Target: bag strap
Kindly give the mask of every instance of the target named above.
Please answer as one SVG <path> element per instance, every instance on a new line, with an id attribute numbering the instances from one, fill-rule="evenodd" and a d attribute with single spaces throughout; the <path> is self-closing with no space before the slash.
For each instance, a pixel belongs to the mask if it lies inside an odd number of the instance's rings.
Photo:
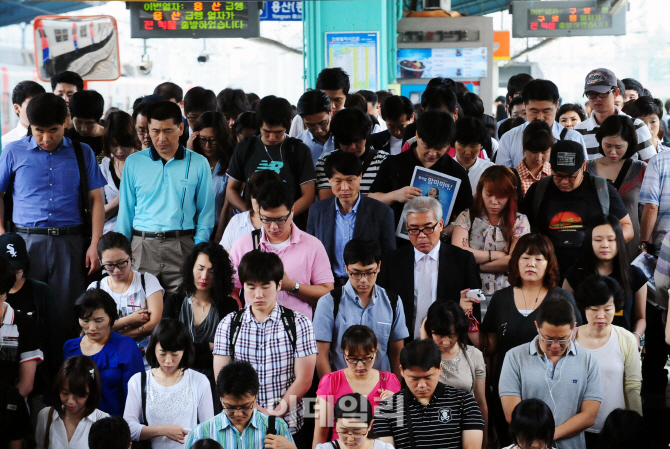
<path id="1" fill-rule="evenodd" d="M 276 425 L 276 418 L 273 414 L 268 417 L 268 423 L 266 431 L 267 436 L 268 435 L 275 435 L 277 434 Z"/>
<path id="2" fill-rule="evenodd" d="M 281 317 L 282 322 L 287 333 L 294 352 L 297 347 L 297 333 L 295 321 L 295 315 L 293 310 L 284 307 L 280 305 Z"/>
<path id="3" fill-rule="evenodd" d="M 86 170 L 84 154 L 80 142 L 76 141 L 72 141 L 75 154 L 78 166 L 80 178 L 80 185 L 79 192 L 81 204 L 85 219 L 88 223 L 90 219 L 90 207 L 88 194 L 89 192 L 89 184 Z"/>
<path id="4" fill-rule="evenodd" d="M 409 408 L 410 401 L 413 396 L 409 393 L 407 389 L 403 389 L 403 409 L 404 419 L 407 428 L 409 440 L 409 448 L 416 448 L 415 444 L 414 437 L 411 415 Z"/>
<path id="5" fill-rule="evenodd" d="M 396 311 L 399 301 L 399 295 L 395 294 L 396 293 L 387 292 L 391 304 L 393 319 L 391 324 L 392 326 L 392 331 L 393 329 L 393 323 L 395 323 L 397 318 L 397 309 Z"/>
<path id="6" fill-rule="evenodd" d="M 539 211 L 542 201 L 550 182 L 552 181 L 552 177 L 548 176 L 539 180 L 535 184 L 537 185 L 533 200 L 532 207 L 533 217 L 536 228 L 538 224 Z"/>
<path id="7" fill-rule="evenodd" d="M 44 449 L 49 449 L 50 441 L 49 437 L 51 424 L 52 425 L 55 409 L 52 405 L 48 413 L 48 417 L 45 432 Z"/>
<path id="8" fill-rule="evenodd" d="M 244 314 L 244 309 L 243 309 L 236 312 L 231 321 L 230 329 L 229 342 L 229 348 L 230 356 L 234 361 L 235 355 L 235 345 L 238 338 L 241 327 L 243 314 Z"/>
<path id="9" fill-rule="evenodd" d="M 634 161 L 630 158 L 625 160 L 623 165 L 616 179 L 613 184 L 614 188 L 618 191 L 624 181 L 633 162 Z"/>
<path id="10" fill-rule="evenodd" d="M 596 191 L 600 204 L 603 215 L 607 216 L 609 215 L 610 203 L 608 184 L 608 181 L 604 178 L 597 176 L 593 176 L 594 183 Z"/>
<path id="11" fill-rule="evenodd" d="M 378 152 L 375 148 L 370 148 L 363 163 L 362 169 L 361 173 L 365 173 L 370 166 L 376 156 L 377 156 Z"/>
<path id="12" fill-rule="evenodd" d="M 140 276 L 141 283 L 142 289 L 146 297 L 146 290 L 145 277 L 144 273 L 141 273 Z"/>
<path id="13" fill-rule="evenodd" d="M 568 128 L 566 127 L 564 127 L 560 134 L 560 140 L 565 140 L 566 134 L 567 136 Z"/>
<path id="14" fill-rule="evenodd" d="M 143 424 L 148 425 L 147 419 L 146 416 L 146 400 L 147 394 L 146 390 L 147 376 L 146 371 L 143 370 L 141 373 L 141 385 L 142 391 L 141 389 L 142 411 L 142 416 Z"/>
<path id="15" fill-rule="evenodd" d="M 343 291 L 341 286 L 337 286 L 339 287 L 334 288 L 330 293 L 333 298 L 333 319 L 335 320 L 338 314 Z"/>
<path id="16" fill-rule="evenodd" d="M 251 233 L 253 245 L 253 249 L 255 250 L 259 250 L 260 248 L 261 229 L 260 228 L 252 231 Z"/>
<path id="17" fill-rule="evenodd" d="M 339 443 L 336 441 L 331 441 L 331 444 L 333 448 L 338 449 L 340 448 Z"/>

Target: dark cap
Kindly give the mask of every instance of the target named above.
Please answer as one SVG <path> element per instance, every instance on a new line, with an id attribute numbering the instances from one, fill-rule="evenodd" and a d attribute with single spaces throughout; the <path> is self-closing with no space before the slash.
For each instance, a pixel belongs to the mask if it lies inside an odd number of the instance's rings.
<path id="1" fill-rule="evenodd" d="M 15 270 L 25 270 L 28 266 L 28 262 L 29 260 L 25 241 L 18 233 L 6 233 L 0 236 L 0 256 L 7 260 Z"/>
<path id="2" fill-rule="evenodd" d="M 578 171 L 582 167 L 585 160 L 584 152 L 584 148 L 580 143 L 570 140 L 559 140 L 552 147 L 550 155 L 550 162 L 553 173 L 554 172 L 573 174 Z"/>
<path id="3" fill-rule="evenodd" d="M 612 71 L 604 68 L 600 68 L 590 71 L 585 80 L 585 84 L 584 91 L 595 91 L 601 93 L 607 92 L 613 88 L 617 88 L 618 80 Z"/>

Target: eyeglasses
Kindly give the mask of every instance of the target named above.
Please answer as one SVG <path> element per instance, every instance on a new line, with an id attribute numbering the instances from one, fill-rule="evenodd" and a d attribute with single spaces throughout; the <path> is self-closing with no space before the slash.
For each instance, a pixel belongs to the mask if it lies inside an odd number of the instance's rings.
<path id="1" fill-rule="evenodd" d="M 570 344 L 572 340 L 572 339 L 561 340 L 549 339 L 544 339 L 538 330 L 538 334 L 541 342 L 549 346 L 551 346 L 555 343 L 559 345 L 560 346 L 566 346 Z"/>
<path id="2" fill-rule="evenodd" d="M 276 218 L 267 217 L 263 215 L 259 214 L 260 220 L 263 224 L 270 224 L 275 223 L 280 226 L 285 224 L 288 220 L 292 212 L 288 212 L 290 213 L 285 216 Z"/>
<path id="3" fill-rule="evenodd" d="M 364 277 L 369 280 L 373 279 L 378 273 L 378 271 L 362 272 L 354 272 L 347 270 L 347 272 L 350 278 L 354 280 L 359 280 L 363 277 Z"/>
<path id="4" fill-rule="evenodd" d="M 336 429 L 337 432 L 340 437 L 346 436 L 353 437 L 359 437 L 364 436 L 368 433 L 368 429 L 367 428 L 362 430 L 344 430 L 337 428 Z"/>
<path id="5" fill-rule="evenodd" d="M 239 411 L 243 413 L 247 413 L 254 410 L 255 406 L 255 399 L 253 402 L 237 407 L 229 407 L 224 404 L 223 409 L 226 414 L 227 415 L 231 416 L 235 414 L 235 412 Z"/>
<path id="6" fill-rule="evenodd" d="M 584 96 L 588 98 L 589 99 L 593 99 L 597 98 L 604 99 L 608 97 L 610 93 L 614 93 L 614 89 L 611 89 L 606 92 L 602 93 L 590 91 L 584 93 Z"/>
<path id="7" fill-rule="evenodd" d="M 344 356 L 345 361 L 353 365 L 357 365 L 358 363 L 362 363 L 363 365 L 367 365 L 371 363 L 374 359 L 375 357 L 374 355 L 362 358 L 350 358 L 346 356 Z"/>
<path id="8" fill-rule="evenodd" d="M 551 175 L 554 180 L 559 182 L 563 180 L 564 179 L 572 180 L 576 180 L 579 175 L 579 170 L 576 174 L 572 175 L 563 175 L 553 174 Z"/>
<path id="9" fill-rule="evenodd" d="M 185 118 L 189 121 L 197 121 L 200 116 L 201 115 L 190 115 Z"/>
<path id="10" fill-rule="evenodd" d="M 305 127 L 310 130 L 316 129 L 318 127 L 323 129 L 324 128 L 328 125 L 330 119 L 326 119 L 322 121 L 315 124 L 311 123 L 304 123 Z"/>
<path id="11" fill-rule="evenodd" d="M 199 137 L 199 141 L 202 146 L 206 146 L 208 144 L 212 146 L 216 145 L 216 139 L 214 138 L 208 139 L 201 137 Z"/>
<path id="12" fill-rule="evenodd" d="M 427 226 L 424 228 L 408 228 L 407 230 L 408 234 L 413 236 L 417 236 L 423 233 L 427 236 L 433 234 L 435 230 L 439 223 L 434 224 L 436 225 L 431 226 Z"/>
<path id="13" fill-rule="evenodd" d="M 106 263 L 102 264 L 102 265 L 106 271 L 112 271 L 116 268 L 123 269 L 127 267 L 130 261 L 130 258 L 127 260 L 115 263 Z"/>

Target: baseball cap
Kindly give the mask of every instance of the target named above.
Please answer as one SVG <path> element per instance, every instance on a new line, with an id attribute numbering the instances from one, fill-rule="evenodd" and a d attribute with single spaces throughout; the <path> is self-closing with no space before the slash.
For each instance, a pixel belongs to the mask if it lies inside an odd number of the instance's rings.
<path id="1" fill-rule="evenodd" d="M 29 260 L 25 241 L 18 233 L 6 233 L 0 236 L 0 256 L 7 260 L 15 270 L 23 270 L 27 269 Z"/>
<path id="2" fill-rule="evenodd" d="M 558 140 L 553 146 L 550 155 L 550 164 L 553 172 L 573 174 L 579 170 L 583 166 L 585 159 L 583 146 L 577 142 L 569 140 Z"/>
<path id="3" fill-rule="evenodd" d="M 618 84 L 618 80 L 612 71 L 604 68 L 598 68 L 589 72 L 585 79 L 585 84 L 584 91 L 595 91 L 600 93 L 604 93 L 612 89 L 613 87 L 616 88 Z"/>

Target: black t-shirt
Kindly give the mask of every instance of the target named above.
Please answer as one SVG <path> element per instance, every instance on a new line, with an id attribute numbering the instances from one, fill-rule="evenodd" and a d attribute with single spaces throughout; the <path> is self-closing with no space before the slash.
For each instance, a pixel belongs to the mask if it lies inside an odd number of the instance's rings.
<path id="1" fill-rule="evenodd" d="M 89 145 L 97 157 L 102 151 L 102 136 L 93 137 L 89 136 L 81 136 L 74 128 L 68 129 L 67 135 L 71 140 L 80 142 Z"/>
<path id="2" fill-rule="evenodd" d="M 612 324 L 625 328 L 631 332 L 635 332 L 633 318 L 634 294 L 647 283 L 647 279 L 643 271 L 639 268 L 632 265 L 628 265 L 629 269 L 629 278 L 631 293 L 625 301 L 622 311 L 616 313 Z M 578 287 L 589 274 L 582 268 L 576 266 L 572 266 L 565 272 L 565 278 L 569 283 L 572 289 L 576 291 Z M 618 274 L 613 272 L 610 276 L 620 283 L 620 278 Z M 583 313 L 582 313 L 583 322 L 587 322 Z"/>
<path id="3" fill-rule="evenodd" d="M 16 388 L 10 385 L 4 383 L 0 383 L 0 449 L 4 449 L 8 448 L 11 441 L 16 441 L 21 440 L 28 436 L 31 432 L 30 423 L 30 419 L 25 401 Z"/>
<path id="4" fill-rule="evenodd" d="M 410 185 L 414 171 L 416 166 L 424 167 L 415 154 L 416 144 L 407 151 L 387 157 L 380 167 L 374 182 L 370 188 L 370 193 L 388 193 Z M 452 212 L 452 217 L 456 217 L 463 211 L 471 207 L 473 203 L 473 197 L 467 171 L 452 158 L 448 154 L 444 155 L 428 169 L 460 179 L 461 181 Z M 396 228 L 401 217 L 404 204 L 396 202 L 391 206 L 394 212 Z"/>
<path id="5" fill-rule="evenodd" d="M 37 320 L 37 308 L 34 299 L 33 282 L 29 279 L 25 279 L 24 285 L 17 292 L 7 294 L 6 303 L 10 304 L 15 311 L 24 315 L 31 317 L 35 320 Z"/>
<path id="6" fill-rule="evenodd" d="M 533 201 L 537 186 L 537 182 L 531 185 L 522 203 L 521 212 L 527 216 L 532 227 L 542 234 L 547 236 L 553 243 L 561 272 L 563 276 L 568 268 L 573 265 L 584 240 L 586 226 L 590 220 L 602 214 L 600 203 L 590 174 L 585 172 L 583 182 L 575 189 L 569 192 L 563 192 L 558 189 L 554 182 L 549 182 L 536 218 L 533 213 Z M 614 186 L 608 183 L 608 189 L 610 200 L 610 213 L 620 220 L 629 214 Z"/>
<path id="7" fill-rule="evenodd" d="M 296 200 L 302 196 L 300 186 L 310 181 L 316 180 L 316 175 L 310 149 L 303 143 L 296 139 L 287 138 L 279 145 L 265 146 L 260 137 L 252 136 L 245 139 L 237 145 L 228 168 L 228 175 L 237 181 L 247 183 L 251 175 L 255 172 L 263 170 L 271 170 L 279 174 L 284 181 L 293 189 Z"/>

